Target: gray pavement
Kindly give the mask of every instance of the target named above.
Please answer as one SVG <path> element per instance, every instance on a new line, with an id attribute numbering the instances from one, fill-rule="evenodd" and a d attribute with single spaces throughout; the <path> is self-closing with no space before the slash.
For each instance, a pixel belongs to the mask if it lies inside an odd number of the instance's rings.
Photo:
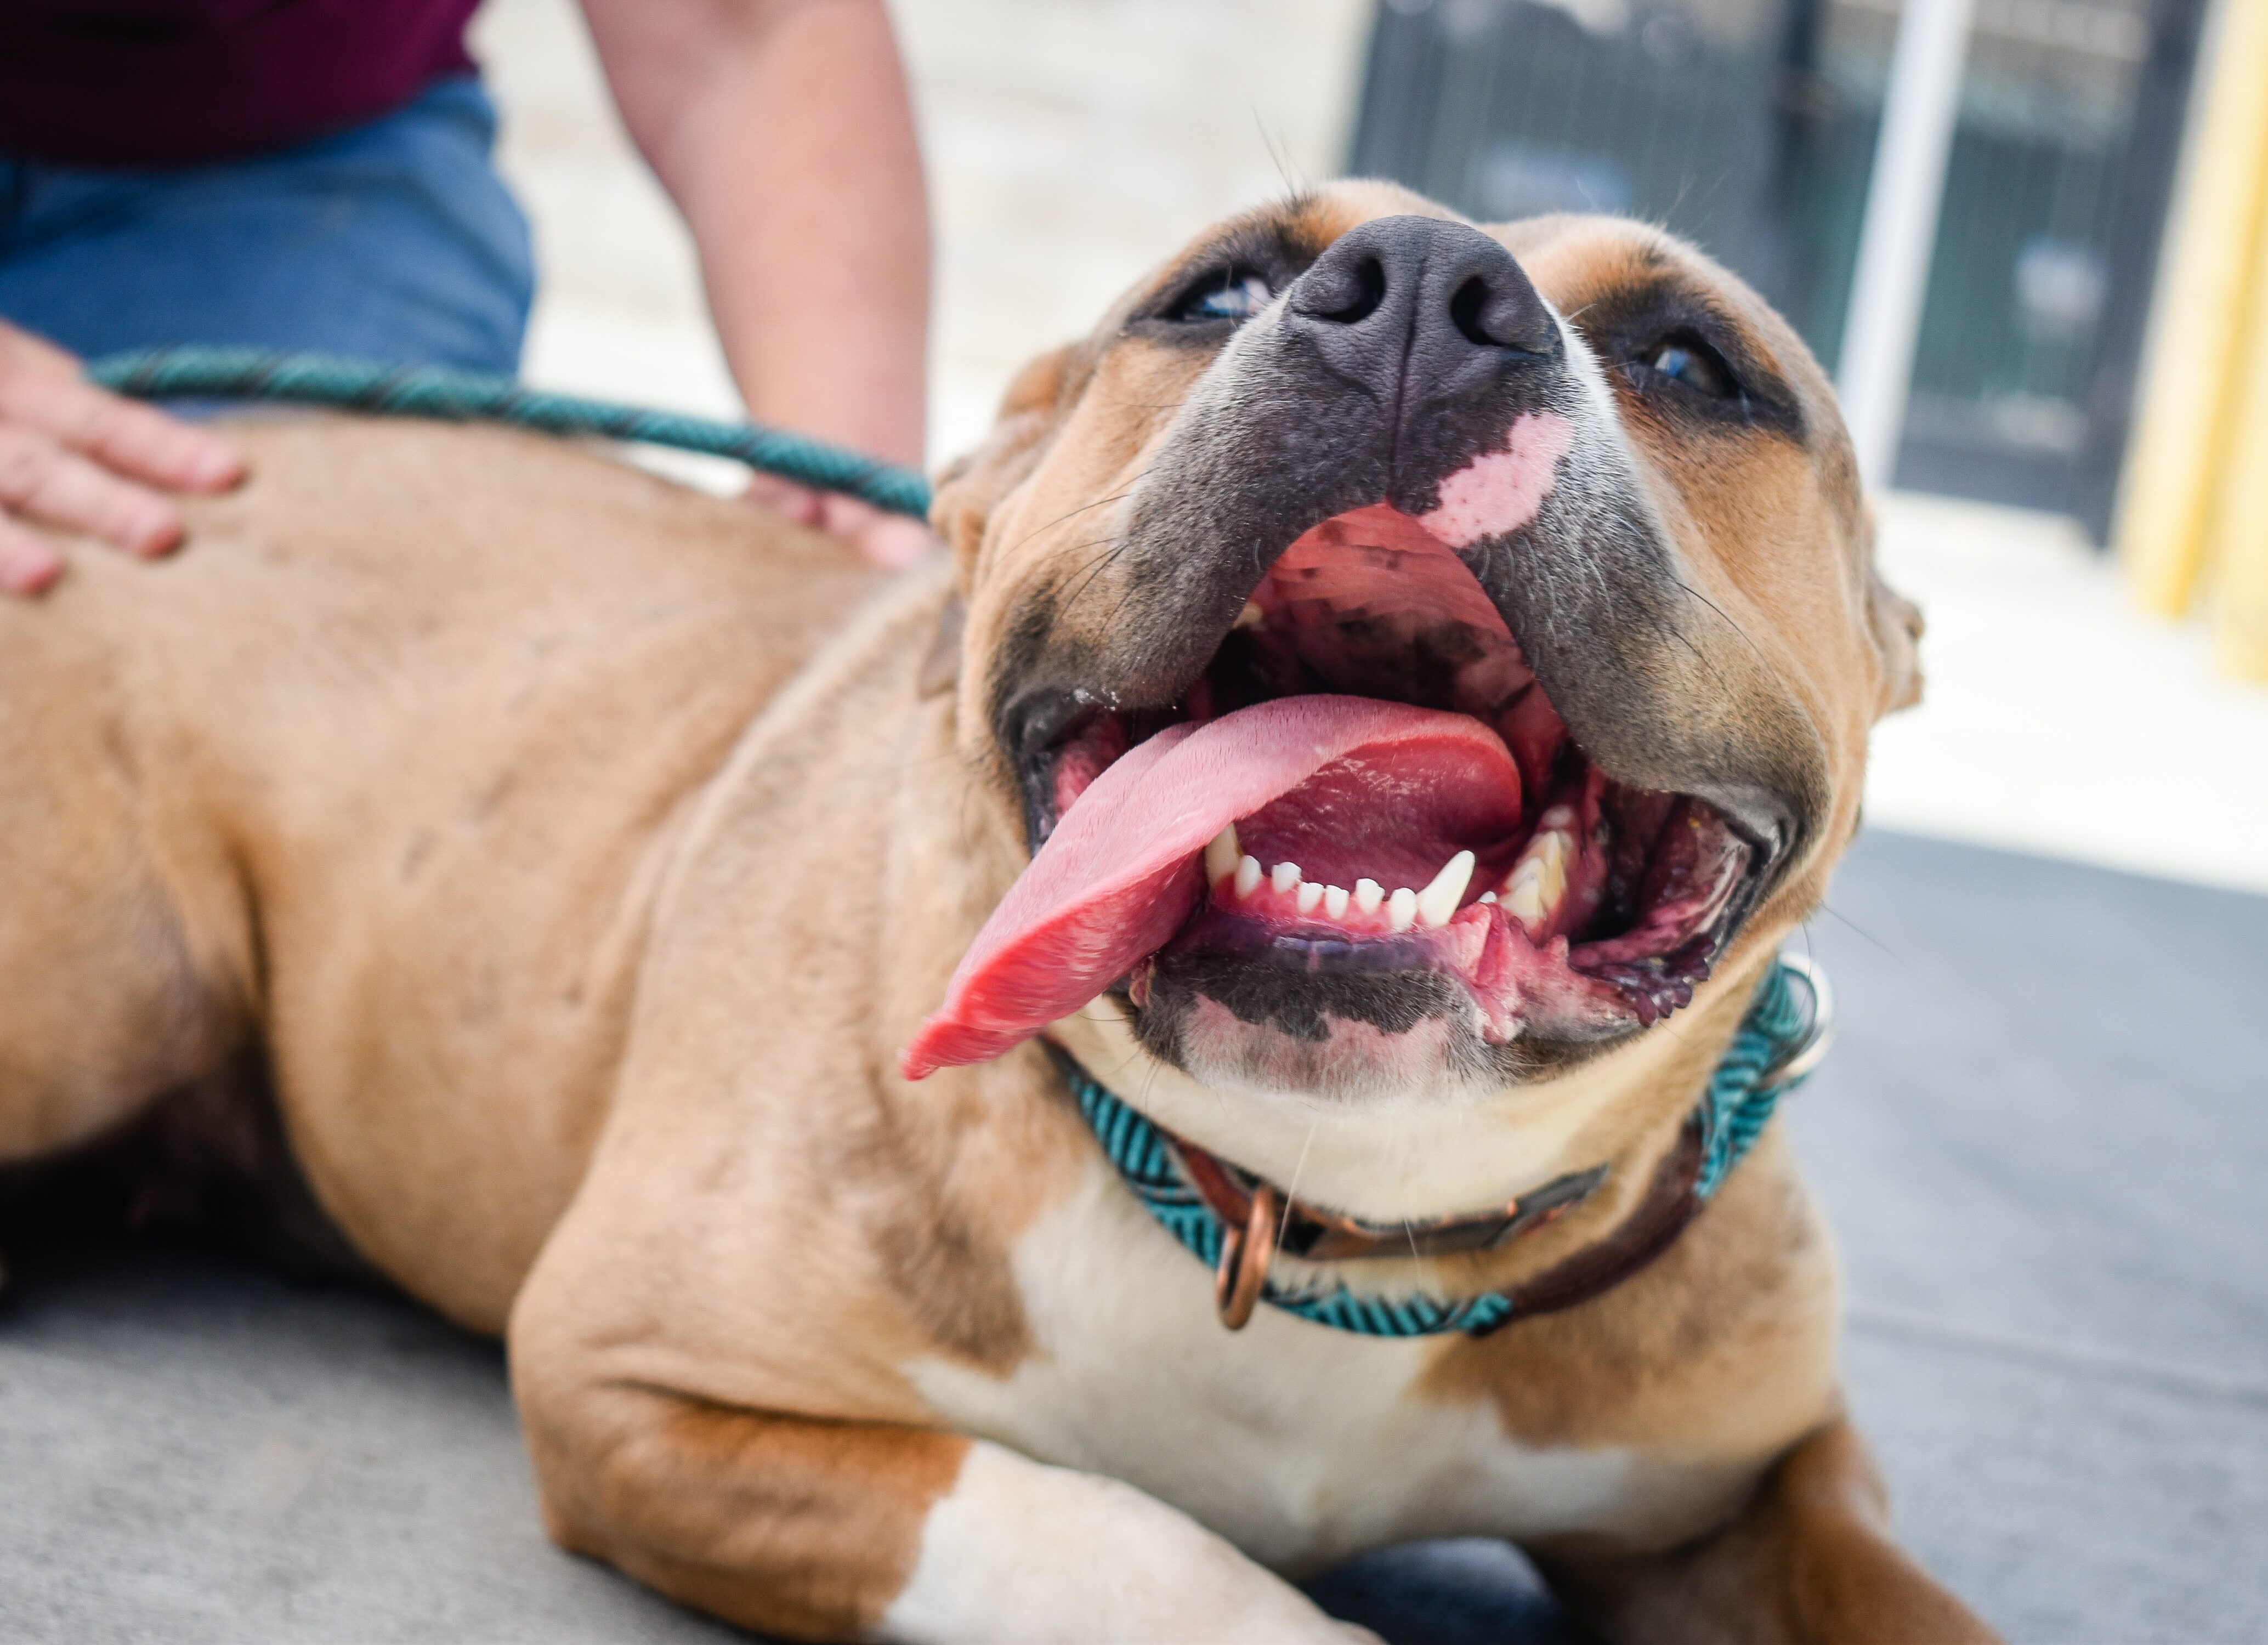
<path id="1" fill-rule="evenodd" d="M 1885 834 L 1857 850 L 1808 937 L 1844 996 L 1844 1039 L 1788 1120 L 1843 1242 L 1853 1296 L 1847 1364 L 1858 1413 L 1886 1461 L 1909 1545 L 2016 1640 L 2050 1645 L 2214 1644 L 2268 1639 L 2268 901 Z M 71 1641 L 703 1641 L 733 1635 L 544 1542 L 497 1350 L 387 1296 L 298 1287 L 229 1258 L 148 1243 L 24 1251 L 0 1323 L 0 1640 Z M 1370 1556 L 1314 1585 L 1324 1603 L 1407 1645 L 1568 1640 L 1508 1552 L 1456 1543 Z"/>

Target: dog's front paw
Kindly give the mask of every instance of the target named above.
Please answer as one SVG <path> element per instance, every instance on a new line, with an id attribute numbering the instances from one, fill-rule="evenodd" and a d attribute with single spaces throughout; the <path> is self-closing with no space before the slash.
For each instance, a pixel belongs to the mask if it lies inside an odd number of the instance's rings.
<path id="1" fill-rule="evenodd" d="M 914 1645 L 974 1645 L 977 1642 L 1147 1645 L 1161 1640 L 1218 1640 L 1269 1645 L 1384 1645 L 1370 1629 L 1331 1619 L 1299 1590 L 1179 1511 L 1121 1481 L 1038 1463 L 1000 1446 L 974 1443 L 953 1489 L 929 1512 L 917 1569 L 885 1619 L 885 1635 Z"/>

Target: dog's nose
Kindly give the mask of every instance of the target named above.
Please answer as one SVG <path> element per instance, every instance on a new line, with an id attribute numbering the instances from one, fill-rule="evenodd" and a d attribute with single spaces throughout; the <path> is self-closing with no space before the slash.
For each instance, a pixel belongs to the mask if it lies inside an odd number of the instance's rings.
<path id="1" fill-rule="evenodd" d="M 1407 366 L 1420 380 L 1439 383 L 1484 358 L 1491 368 L 1509 362 L 1508 356 L 1553 357 L 1562 349 L 1557 321 L 1516 261 L 1502 246 L 1469 225 L 1406 214 L 1372 220 L 1342 235 L 1288 290 L 1289 307 L 1334 365 L 1389 388 Z"/>

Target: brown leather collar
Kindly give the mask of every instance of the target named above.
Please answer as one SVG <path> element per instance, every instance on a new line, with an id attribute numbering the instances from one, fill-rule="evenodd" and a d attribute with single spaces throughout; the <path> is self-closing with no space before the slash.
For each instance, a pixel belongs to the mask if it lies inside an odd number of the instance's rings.
<path id="1" fill-rule="evenodd" d="M 1405 1337 L 1453 1329 L 1479 1336 L 1520 1317 L 1572 1308 L 1626 1280 L 1667 1250 L 1767 1126 L 1778 1102 L 1815 1068 L 1832 1036 L 1832 999 L 1823 974 L 1800 957 L 1781 954 L 1756 985 L 1737 1032 L 1637 1205 L 1611 1232 L 1517 1286 L 1446 1302 L 1425 1295 L 1391 1301 L 1363 1298 L 1343 1283 L 1323 1292 L 1278 1297 L 1268 1292 L 1268 1270 L 1277 1252 L 1325 1262 L 1486 1250 L 1543 1225 L 1586 1199 L 1606 1177 L 1605 1167 L 1557 1179 L 1528 1197 L 1479 1213 L 1389 1228 L 1308 1206 L 1177 1137 L 1112 1095 L 1057 1046 L 1049 1049 L 1064 1070 L 1072 1096 L 1106 1156 L 1156 1220 L 1187 1249 L 1215 1263 L 1218 1309 L 1229 1329 L 1241 1328 L 1263 1295 L 1314 1322 L 1371 1336 Z"/>
<path id="2" fill-rule="evenodd" d="M 1270 1263 L 1278 1252 L 1315 1262 L 1437 1256 L 1493 1249 L 1552 1222 L 1587 1198 L 1608 1177 L 1605 1165 L 1558 1178 L 1531 1194 L 1485 1212 L 1416 1223 L 1371 1224 L 1298 1200 L 1179 1137 L 1167 1133 L 1190 1184 L 1223 1225 L 1226 1236 L 1215 1278 L 1216 1302 L 1224 1326 L 1237 1331 L 1248 1322 L 1259 1299 Z M 1663 1254 L 1704 1203 L 1697 1190 L 1705 1152 L 1701 1123 L 1690 1118 L 1636 1209 L 1606 1236 L 1506 1292 L 1514 1318 L 1571 1308 L 1612 1288 Z"/>

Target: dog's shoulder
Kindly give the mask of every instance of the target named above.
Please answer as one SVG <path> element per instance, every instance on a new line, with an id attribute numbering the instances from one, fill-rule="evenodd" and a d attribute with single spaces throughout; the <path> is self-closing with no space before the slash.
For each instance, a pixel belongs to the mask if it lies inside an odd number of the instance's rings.
<path id="1" fill-rule="evenodd" d="M 1461 1342 L 1435 1365 L 1426 1383 L 1429 1398 L 1492 1404 L 1507 1432 L 1533 1445 L 1624 1446 L 1640 1452 L 1672 1450 L 1728 1458 L 1770 1457 L 1834 1414 L 1837 1259 L 1826 1227 L 1780 1131 L 1769 1131 L 1684 1235 L 1663 1256 L 1605 1296 L 1570 1311 L 1521 1320 L 1491 1336 Z"/>

